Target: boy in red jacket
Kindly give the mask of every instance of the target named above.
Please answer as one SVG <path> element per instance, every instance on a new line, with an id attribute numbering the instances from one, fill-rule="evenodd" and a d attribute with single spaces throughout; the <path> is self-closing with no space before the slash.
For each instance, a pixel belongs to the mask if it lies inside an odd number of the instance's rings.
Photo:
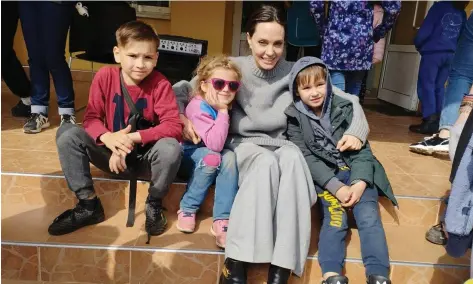
<path id="1" fill-rule="evenodd" d="M 64 124 L 58 129 L 56 140 L 61 166 L 69 187 L 76 195 L 79 201 L 75 208 L 66 211 L 57 217 L 50 226 L 48 230 L 51 235 L 63 235 L 88 225 L 99 223 L 105 220 L 103 208 L 95 193 L 90 168 L 90 162 L 103 171 L 125 177 L 129 174 L 125 159 L 136 143 L 149 149 L 138 162 L 139 176 L 151 174 L 151 180 L 148 197 L 146 201 L 146 230 L 151 236 L 163 233 L 167 222 L 162 210 L 162 198 L 167 194 L 169 187 L 177 173 L 181 158 L 181 150 L 179 142 L 181 138 L 182 126 L 176 101 L 170 82 L 153 67 L 157 65 L 159 38 L 151 27 L 143 22 L 133 21 L 123 25 L 116 31 L 117 45 L 113 50 L 116 62 L 120 63 L 120 67 L 102 67 L 95 76 L 90 89 L 89 100 L 85 114 L 82 128 L 73 124 Z M 157 125 L 146 129 L 131 133 L 131 127 L 127 122 L 130 111 L 121 91 L 120 76 L 123 76 L 123 82 L 137 108 L 145 119 Z"/>

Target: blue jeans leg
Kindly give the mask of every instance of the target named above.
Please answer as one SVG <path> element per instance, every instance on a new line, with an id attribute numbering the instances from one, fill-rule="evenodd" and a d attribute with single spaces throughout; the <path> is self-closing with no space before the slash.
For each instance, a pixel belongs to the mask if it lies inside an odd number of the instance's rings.
<path id="1" fill-rule="evenodd" d="M 450 129 L 458 118 L 459 114 L 459 108 L 464 94 L 468 93 L 473 83 L 473 16 L 470 16 L 460 37 L 453 61 L 451 70 L 449 75 L 448 82 L 440 120 L 440 129 L 445 129 L 450 130 Z"/>
<path id="2" fill-rule="evenodd" d="M 214 205 L 213 210 L 213 216 L 214 220 L 225 219 L 229 219 L 231 209 L 236 195 L 238 190 L 238 170 L 235 153 L 232 151 L 226 149 L 222 151 L 222 160 L 218 172 L 216 180 L 215 195 Z"/>
<path id="3" fill-rule="evenodd" d="M 50 93 L 50 86 L 49 73 L 44 55 L 46 49 L 42 38 L 43 34 L 42 23 L 42 13 L 41 8 L 42 2 L 31 1 L 27 2 L 20 1 L 18 4 L 22 30 L 28 53 L 28 60 L 31 84 L 32 113 L 40 113 L 47 114 L 48 110 Z"/>
<path id="4" fill-rule="evenodd" d="M 58 4 L 50 1 L 46 1 L 41 3 L 44 7 L 41 13 L 42 17 L 43 38 L 44 42 L 46 63 L 51 74 L 54 83 L 57 99 L 58 97 L 59 114 L 74 114 L 74 93 L 71 72 L 65 58 L 65 49 L 68 31 L 72 20 L 73 6 L 69 3 Z"/>
<path id="5" fill-rule="evenodd" d="M 345 239 L 347 234 L 348 227 L 347 222 L 347 215 L 345 210 L 341 205 L 337 198 L 327 191 L 325 190 L 322 192 L 318 192 L 323 219 L 319 239 L 318 247 L 319 251 L 318 258 L 323 274 L 330 272 L 341 274 L 344 266 L 344 261 L 346 253 Z"/>
<path id="6" fill-rule="evenodd" d="M 337 87 L 343 91 L 345 91 L 345 76 L 343 71 L 331 70 L 330 71 L 331 84 Z"/>
<path id="7" fill-rule="evenodd" d="M 28 52 L 32 89 L 32 112 L 47 114 L 48 110 L 50 94 L 50 84 L 49 73 L 51 73 L 53 79 L 58 100 L 59 110 L 59 114 L 74 114 L 74 93 L 71 73 L 64 56 L 67 35 L 72 17 L 73 7 L 72 3 L 66 3 L 60 4 L 48 1 L 30 2 L 19 2 L 20 17 L 25 40 Z"/>
<path id="8" fill-rule="evenodd" d="M 190 174 L 190 178 L 187 187 L 187 189 L 181 200 L 180 209 L 187 212 L 197 212 L 204 200 L 209 187 L 216 181 L 214 209 L 214 220 L 223 219 L 228 219 L 238 187 L 238 175 L 235 155 L 232 151 L 224 150 L 221 154 L 212 151 L 205 147 L 190 149 L 185 150 L 183 155 L 182 166 L 184 171 Z"/>
<path id="9" fill-rule="evenodd" d="M 450 70 L 454 55 L 453 53 L 447 53 L 443 55 L 443 59 L 440 65 L 435 84 L 436 86 L 435 90 L 436 106 L 436 113 L 439 114 L 441 113 L 443 105 L 445 93 L 445 84 L 447 80 Z"/>
<path id="10" fill-rule="evenodd" d="M 334 70 L 330 70 L 330 73 L 332 84 L 344 91 L 351 94 L 358 96 L 360 92 L 362 81 L 366 71 L 363 70 L 359 71 L 348 71 Z"/>
<path id="11" fill-rule="evenodd" d="M 354 206 L 353 211 L 357 226 L 361 244 L 361 249 L 363 262 L 366 269 L 366 276 L 375 274 L 389 277 L 389 256 L 385 233 L 381 221 L 378 204 L 378 191 L 372 188 L 367 188 L 364 192 L 359 202 Z"/>
<path id="12" fill-rule="evenodd" d="M 362 70 L 358 71 L 347 71 L 345 72 L 346 92 L 353 95 L 359 96 L 360 91 L 364 76 L 366 72 L 365 70 Z"/>

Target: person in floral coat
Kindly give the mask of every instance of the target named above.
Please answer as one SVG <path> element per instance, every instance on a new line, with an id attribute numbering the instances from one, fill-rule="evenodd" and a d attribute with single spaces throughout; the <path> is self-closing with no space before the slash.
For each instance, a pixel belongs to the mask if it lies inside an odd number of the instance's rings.
<path id="1" fill-rule="evenodd" d="M 365 71 L 370 70 L 372 63 L 374 44 L 384 37 L 393 26 L 400 11 L 401 7 L 401 1 L 379 1 L 375 2 L 363 1 L 349 1 L 335 0 L 329 2 L 329 10 L 328 17 L 325 16 L 325 1 L 310 1 L 310 10 L 321 32 L 323 44 L 322 45 L 322 59 L 327 65 L 331 73 L 332 84 L 346 92 L 355 95 L 359 95 L 361 85 Z M 374 4 L 380 4 L 384 11 L 382 23 L 373 29 Z"/>

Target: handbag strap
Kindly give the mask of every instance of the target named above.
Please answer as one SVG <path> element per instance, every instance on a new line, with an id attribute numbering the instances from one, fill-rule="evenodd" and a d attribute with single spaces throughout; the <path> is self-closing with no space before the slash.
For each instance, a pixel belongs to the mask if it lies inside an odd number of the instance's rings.
<path id="1" fill-rule="evenodd" d="M 135 170 L 134 165 L 129 165 L 130 175 L 129 204 L 127 221 L 126 226 L 129 227 L 133 227 L 135 219 L 136 198 L 137 184 L 137 176 Z M 130 110 L 131 114 L 135 115 L 140 114 L 137 109 L 134 103 L 125 86 L 121 70 L 120 68 L 120 79 L 121 91 Z M 136 160 L 137 156 L 137 145 L 135 145 L 133 151 L 128 155 L 132 155 L 133 160 Z M 132 128 L 136 128 L 135 124 Z"/>
<path id="2" fill-rule="evenodd" d="M 136 107 L 136 105 L 134 104 L 132 99 L 128 92 L 128 91 L 124 83 L 123 76 L 120 68 L 120 79 L 121 91 L 130 110 L 130 111 L 133 115 L 140 114 L 140 113 Z"/>

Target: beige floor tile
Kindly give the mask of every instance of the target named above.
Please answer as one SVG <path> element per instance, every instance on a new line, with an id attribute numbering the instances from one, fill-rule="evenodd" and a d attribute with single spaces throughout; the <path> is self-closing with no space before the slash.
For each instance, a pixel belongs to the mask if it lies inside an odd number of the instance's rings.
<path id="1" fill-rule="evenodd" d="M 38 259 L 38 247 L 33 247 L 19 246 L 1 245 L 1 255 L 2 261 L 1 263 L 2 279 L 19 280 L 39 280 Z"/>
<path id="2" fill-rule="evenodd" d="M 418 174 L 422 174 L 438 176 L 442 176 L 448 179 L 449 174 L 450 176 L 451 167 L 445 163 L 433 157 L 392 157 L 391 161 L 399 167 L 406 173 L 414 175 Z"/>
<path id="3" fill-rule="evenodd" d="M 406 266 L 394 265 L 392 268 L 392 277 L 391 279 L 393 283 L 414 284 L 463 284 L 469 277 L 469 268 L 450 268 L 428 267 L 410 266 Z"/>
<path id="4" fill-rule="evenodd" d="M 100 283 L 129 283 L 130 261 L 130 251 L 110 250 L 88 249 L 62 248 L 40 248 L 41 268 L 41 280 L 45 281 L 62 282 L 77 282 Z"/>
<path id="5" fill-rule="evenodd" d="M 168 253 L 158 252 L 154 253 L 146 252 L 139 252 L 133 251 L 131 258 L 131 283 L 141 284 L 152 283 L 171 284 L 177 283 L 184 284 L 212 284 L 217 282 L 218 265 L 219 255 L 188 254 L 186 253 Z"/>
<path id="6" fill-rule="evenodd" d="M 440 201 L 434 200 L 408 199 L 398 197 L 399 209 L 395 208 L 387 198 L 380 198 L 380 209 L 383 225 L 392 225 L 415 226 L 427 227 L 435 224 L 438 216 L 439 206 Z"/>

